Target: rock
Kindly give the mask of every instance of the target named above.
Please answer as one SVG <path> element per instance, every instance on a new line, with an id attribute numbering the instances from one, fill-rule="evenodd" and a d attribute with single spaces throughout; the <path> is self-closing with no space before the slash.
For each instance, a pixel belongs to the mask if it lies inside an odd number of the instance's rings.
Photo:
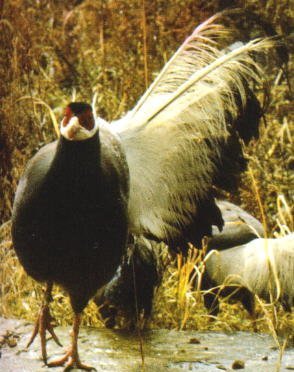
<path id="1" fill-rule="evenodd" d="M 242 360 L 235 360 L 232 365 L 232 369 L 244 369 L 245 367 L 245 362 Z"/>
<path id="2" fill-rule="evenodd" d="M 17 346 L 17 342 L 15 338 L 8 338 L 7 343 L 7 345 L 11 348 L 15 347 Z"/>
<path id="3" fill-rule="evenodd" d="M 6 340 L 5 342 L 5 337 L 1 336 L 0 337 L 0 347 L 5 344 Z"/>
<path id="4" fill-rule="evenodd" d="M 200 344 L 201 343 L 199 339 L 197 338 L 191 338 L 189 342 L 191 344 Z"/>
<path id="5" fill-rule="evenodd" d="M 216 369 L 217 368 L 221 370 L 225 370 L 226 372 L 227 368 L 225 366 L 221 365 L 216 365 Z"/>

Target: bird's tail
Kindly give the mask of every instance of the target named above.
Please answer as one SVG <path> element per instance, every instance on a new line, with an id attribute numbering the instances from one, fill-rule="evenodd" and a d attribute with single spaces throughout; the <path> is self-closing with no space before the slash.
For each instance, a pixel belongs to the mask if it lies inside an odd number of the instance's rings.
<path id="1" fill-rule="evenodd" d="M 255 53 L 263 51 L 273 45 L 273 40 L 254 40 L 233 50 L 225 51 L 218 41 L 229 33 L 223 26 L 214 23 L 218 16 L 217 14 L 196 28 L 166 65 L 132 111 L 120 120 L 113 124 L 113 128 L 120 136 L 125 149 L 130 171 L 131 186 L 130 195 L 130 219 L 136 230 L 144 230 L 160 237 L 175 233 L 183 226 L 187 226 L 197 214 L 197 204 L 199 200 L 205 200 L 211 187 L 221 152 L 221 145 L 229 134 L 227 123 L 228 116 L 234 120 L 238 115 L 240 106 L 246 102 L 246 89 L 249 81 L 261 81 L 262 70 L 253 57 Z"/>
<path id="2" fill-rule="evenodd" d="M 158 125 L 162 125 L 166 118 L 174 119 L 179 117 L 179 125 L 181 122 L 180 118 L 185 114 L 185 119 L 193 123 L 197 131 L 205 137 L 219 133 L 223 136 L 223 131 L 226 127 L 225 113 L 229 112 L 233 115 L 237 115 L 239 111 L 236 105 L 239 101 L 246 102 L 246 81 L 259 81 L 263 74 L 259 64 L 254 61 L 253 54 L 265 50 L 273 45 L 273 39 L 257 39 L 233 49 L 226 51 L 219 47 L 218 40 L 222 40 L 229 32 L 224 26 L 213 23 L 219 16 L 219 13 L 196 28 L 167 63 L 131 112 L 124 118 L 117 123 L 117 131 L 122 132 L 131 128 L 141 129 Z M 236 92 L 239 96 L 236 104 Z"/>

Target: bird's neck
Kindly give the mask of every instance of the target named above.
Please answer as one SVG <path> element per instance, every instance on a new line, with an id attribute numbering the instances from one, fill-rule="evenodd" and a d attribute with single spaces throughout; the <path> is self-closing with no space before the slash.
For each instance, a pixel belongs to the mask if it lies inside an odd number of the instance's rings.
<path id="1" fill-rule="evenodd" d="M 78 176 L 79 172 L 85 174 L 89 172 L 92 173 L 94 169 L 96 173 L 99 169 L 100 159 L 100 144 L 99 131 L 97 131 L 92 137 L 81 141 L 70 141 L 65 138 L 61 136 L 58 142 L 56 153 L 54 159 L 52 163 L 51 169 L 53 172 L 58 171 L 65 171 L 65 174 L 69 175 L 73 173 Z"/>

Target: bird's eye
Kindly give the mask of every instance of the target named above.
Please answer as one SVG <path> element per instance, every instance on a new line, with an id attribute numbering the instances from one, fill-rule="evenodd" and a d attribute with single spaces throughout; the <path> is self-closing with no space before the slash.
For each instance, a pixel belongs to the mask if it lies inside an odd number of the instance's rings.
<path id="1" fill-rule="evenodd" d="M 78 115 L 80 125 L 84 127 L 84 128 L 88 130 L 92 130 L 94 128 L 95 124 L 95 122 L 92 111 L 90 110 L 86 110 Z"/>

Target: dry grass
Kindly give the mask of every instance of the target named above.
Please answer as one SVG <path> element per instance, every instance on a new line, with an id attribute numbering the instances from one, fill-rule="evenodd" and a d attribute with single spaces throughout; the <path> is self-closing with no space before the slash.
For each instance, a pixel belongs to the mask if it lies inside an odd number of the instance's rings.
<path id="1" fill-rule="evenodd" d="M 152 327 L 159 328 L 188 329 L 224 331 L 235 331 L 239 330 L 272 333 L 276 341 L 278 335 L 287 336 L 293 334 L 294 320 L 294 315 L 284 311 L 280 305 L 271 303 L 267 304 L 256 296 L 256 309 L 258 316 L 256 321 L 251 318 L 240 303 L 230 303 L 228 298 L 219 298 L 220 304 L 220 312 L 217 317 L 209 315 L 203 303 L 203 292 L 195 287 L 195 278 L 199 288 L 202 274 L 201 269 L 205 252 L 194 249 L 185 261 L 180 255 L 168 266 L 168 270 L 165 272 L 161 286 L 157 290 L 155 295 L 153 319 L 152 320 Z"/>

